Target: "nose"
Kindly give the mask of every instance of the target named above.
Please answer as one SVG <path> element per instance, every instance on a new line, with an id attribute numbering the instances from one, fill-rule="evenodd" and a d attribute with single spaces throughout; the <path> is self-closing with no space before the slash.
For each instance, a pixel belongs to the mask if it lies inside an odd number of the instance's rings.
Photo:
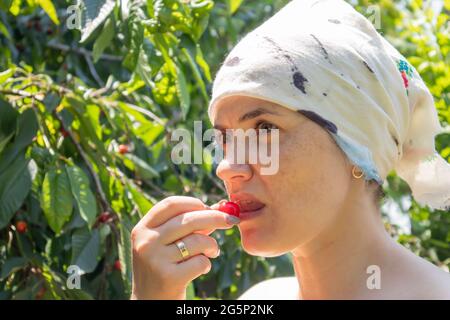
<path id="1" fill-rule="evenodd" d="M 241 164 L 233 163 L 226 158 L 221 160 L 217 167 L 216 171 L 216 175 L 225 182 L 233 183 L 236 182 L 242 182 L 246 181 L 250 179 L 252 175 L 252 170 L 248 164 Z"/>

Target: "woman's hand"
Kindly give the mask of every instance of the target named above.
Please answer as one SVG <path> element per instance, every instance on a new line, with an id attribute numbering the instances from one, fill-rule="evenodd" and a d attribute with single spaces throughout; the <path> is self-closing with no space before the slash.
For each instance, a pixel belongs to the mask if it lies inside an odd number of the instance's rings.
<path id="1" fill-rule="evenodd" d="M 173 196 L 164 199 L 156 204 L 138 223 L 133 229 L 131 233 L 133 256 L 133 278 L 131 299 L 186 299 L 186 288 L 190 282 L 201 275 L 209 272 L 211 268 L 210 258 L 216 258 L 221 252 L 215 239 L 208 235 L 217 229 L 228 229 L 239 222 L 238 218 L 217 210 L 218 204 L 209 207 L 198 199 L 184 196 Z M 183 260 L 180 250 L 174 243 L 178 240 L 183 240 L 190 255 Z"/>

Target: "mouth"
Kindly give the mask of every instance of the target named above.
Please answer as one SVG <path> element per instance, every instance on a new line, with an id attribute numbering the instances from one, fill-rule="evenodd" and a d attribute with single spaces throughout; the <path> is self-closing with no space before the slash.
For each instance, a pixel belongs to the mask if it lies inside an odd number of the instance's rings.
<path id="1" fill-rule="evenodd" d="M 238 193 L 230 195 L 230 200 L 238 204 L 240 208 L 240 218 L 243 220 L 248 219 L 262 212 L 266 205 L 260 201 L 252 195 L 248 193 Z"/>

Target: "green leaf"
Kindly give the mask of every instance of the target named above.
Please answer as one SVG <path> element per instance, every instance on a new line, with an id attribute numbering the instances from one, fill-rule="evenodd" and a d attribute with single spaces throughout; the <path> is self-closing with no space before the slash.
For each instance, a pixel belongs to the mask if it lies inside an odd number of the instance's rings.
<path id="1" fill-rule="evenodd" d="M 14 0 L 4 0 L 0 2 L 0 9 L 5 10 L 3 11 L 7 11 L 9 10 L 11 5 L 13 1 Z"/>
<path id="2" fill-rule="evenodd" d="M 0 73 L 0 84 L 2 84 L 7 80 L 13 76 L 15 72 L 15 68 L 10 68 Z M 6 30 L 4 25 L 0 22 L 0 32 L 4 33 L 3 29 L 4 30 Z M 4 35 L 8 37 L 9 35 L 10 34 L 6 35 Z"/>
<path id="3" fill-rule="evenodd" d="M 187 59 L 190 66 L 193 72 L 193 74 L 201 90 L 201 92 L 206 102 L 207 100 L 208 102 L 209 98 L 206 89 L 205 84 L 202 78 L 198 67 L 191 55 L 190 51 L 187 50 L 189 49 L 183 48 L 182 47 L 182 51 Z"/>
<path id="4" fill-rule="evenodd" d="M 180 66 L 176 65 L 175 64 L 176 72 L 176 85 L 178 97 L 180 102 L 180 106 L 182 111 L 183 119 L 186 119 L 190 106 L 190 97 L 189 92 L 184 74 Z"/>
<path id="5" fill-rule="evenodd" d="M 94 63 L 98 61 L 100 57 L 103 52 L 109 45 L 113 39 L 115 34 L 115 29 L 114 20 L 113 18 L 109 18 L 105 23 L 105 24 L 100 35 L 95 42 L 93 48 L 93 57 Z"/>
<path id="6" fill-rule="evenodd" d="M 131 254 L 132 250 L 131 245 L 131 237 L 130 237 L 133 226 L 128 217 L 124 216 L 119 226 L 120 236 L 120 240 L 118 244 L 118 248 L 119 258 L 122 268 L 121 269 L 121 274 L 124 281 L 127 296 L 129 295 L 131 290 L 132 270 L 132 259 Z"/>
<path id="7" fill-rule="evenodd" d="M 235 13 L 240 6 L 243 1 L 244 0 L 227 0 L 227 5 L 229 14 L 232 15 Z"/>
<path id="8" fill-rule="evenodd" d="M 19 251 L 21 256 L 24 257 L 31 259 L 35 259 L 37 257 L 36 256 L 33 252 L 33 246 L 29 238 L 26 234 L 22 234 L 18 233 L 16 236 Z"/>
<path id="9" fill-rule="evenodd" d="M 151 146 L 154 141 L 159 137 L 162 132 L 164 132 L 164 128 L 163 126 L 159 124 L 152 123 L 149 121 L 144 122 L 146 123 L 141 123 L 140 127 L 134 128 L 133 127 L 133 131 L 136 135 L 138 137 L 144 142 L 146 146 Z"/>
<path id="10" fill-rule="evenodd" d="M 170 54 L 170 50 L 173 50 L 172 46 L 176 46 L 176 39 L 173 39 L 174 36 L 170 37 L 170 34 L 154 34 L 153 37 L 157 48 L 160 52 L 164 59 L 170 72 L 173 76 L 176 76 L 176 67 L 174 62 Z"/>
<path id="11" fill-rule="evenodd" d="M 139 110 L 142 110 L 142 112 L 146 112 L 147 110 L 140 108 L 138 109 L 134 108 L 127 104 L 119 101 L 118 105 L 123 112 L 125 116 L 127 116 L 133 124 L 132 129 L 135 135 L 138 137 L 148 146 L 152 145 L 155 140 L 159 137 L 162 132 L 164 132 L 164 126 L 158 123 L 153 122 L 148 120 Z"/>
<path id="12" fill-rule="evenodd" d="M 83 137 L 79 142 L 84 143 L 89 147 L 93 146 L 100 154 L 109 160 L 110 156 L 106 150 L 104 145 L 101 140 L 102 136 L 102 129 L 99 121 L 100 109 L 97 105 L 91 104 L 87 104 L 83 101 L 78 98 L 66 98 L 68 103 L 71 107 L 70 111 L 73 111 L 74 115 L 78 118 L 79 122 L 73 122 L 78 125 L 77 129 Z"/>
<path id="13" fill-rule="evenodd" d="M 3 264 L 1 273 L 0 277 L 0 281 L 5 279 L 12 273 L 17 271 L 21 269 L 28 263 L 28 259 L 23 257 L 9 257 Z"/>
<path id="14" fill-rule="evenodd" d="M 47 14 L 53 22 L 57 25 L 60 23 L 57 15 L 56 10 L 51 0 L 37 0 L 37 2 L 41 7 Z"/>
<path id="15" fill-rule="evenodd" d="M 86 41 L 96 28 L 102 24 L 114 9 L 116 2 L 115 0 L 80 0 L 81 20 L 81 30 L 82 36 L 80 42 L 82 43 Z"/>
<path id="16" fill-rule="evenodd" d="M 11 35 L 9 33 L 8 29 L 4 24 L 0 22 L 0 33 L 1 33 L 7 38 L 10 40 L 11 40 Z M 0 79 L 0 83 L 2 82 Z"/>
<path id="17" fill-rule="evenodd" d="M 149 76 L 151 78 L 157 76 L 158 73 L 161 72 L 161 68 L 162 68 L 165 62 L 165 60 L 163 56 L 157 54 L 156 48 L 153 44 L 152 42 L 147 39 L 145 39 L 142 46 L 142 50 L 144 51 L 146 60 L 148 65 L 148 70 L 150 71 Z"/>
<path id="18" fill-rule="evenodd" d="M 142 25 L 141 19 L 137 16 L 137 12 L 134 6 L 127 21 L 129 32 L 129 43 L 128 45 L 129 51 L 124 60 L 123 65 L 127 68 L 132 71 L 136 68 L 139 57 L 144 39 L 144 29 Z"/>
<path id="19" fill-rule="evenodd" d="M 45 97 L 43 101 L 43 105 L 44 104 L 47 111 L 47 112 L 52 113 L 58 106 L 61 102 L 61 99 L 57 94 L 53 93 L 48 93 Z"/>
<path id="20" fill-rule="evenodd" d="M 14 132 L 11 132 L 9 135 L 5 136 L 0 133 L 0 156 L 5 147 L 9 142 L 14 135 Z"/>
<path id="21" fill-rule="evenodd" d="M 203 150 L 203 159 L 202 166 L 204 170 L 208 173 L 212 171 L 213 159 L 213 158 L 211 153 L 204 149 Z"/>
<path id="22" fill-rule="evenodd" d="M 138 109 L 136 107 L 134 108 L 128 104 L 120 101 L 118 103 L 118 107 L 122 110 L 123 110 L 124 115 L 125 115 L 133 121 L 133 122 L 142 123 L 150 122 L 151 121 L 147 120 L 143 113 L 142 113 L 138 110 L 141 110 L 144 112 L 147 110 L 143 109 L 140 108 Z"/>
<path id="23" fill-rule="evenodd" d="M 132 196 L 133 201 L 135 202 L 138 207 L 141 217 L 147 213 L 152 207 L 153 205 L 145 196 L 142 192 L 138 191 L 131 181 L 128 184 L 128 188 Z"/>
<path id="24" fill-rule="evenodd" d="M 73 203 L 69 180 L 66 171 L 62 168 L 52 167 L 46 174 L 43 183 L 41 197 L 41 206 L 44 212 L 44 214 L 51 229 L 57 234 L 59 234 L 66 222 L 70 221 L 73 209 Z"/>
<path id="25" fill-rule="evenodd" d="M 79 167 L 75 166 L 66 166 L 67 173 L 69 178 L 72 194 L 77 204 L 81 216 L 88 224 L 91 228 L 95 221 L 97 214 L 97 207 L 95 198 L 90 188 L 89 184 L 89 180 L 83 171 Z"/>
<path id="26" fill-rule="evenodd" d="M 218 288 L 219 290 L 223 290 L 229 287 L 233 284 L 233 277 L 234 271 L 235 273 L 234 266 L 230 263 L 226 263 L 221 273 L 218 278 Z"/>
<path id="27" fill-rule="evenodd" d="M 16 122 L 19 114 L 10 104 L 0 99 L 0 160 L 1 158 L 1 154 L 4 149 L 15 133 L 16 126 Z"/>
<path id="28" fill-rule="evenodd" d="M 200 46 L 197 43 L 196 48 L 196 54 L 195 59 L 197 63 L 200 67 L 202 69 L 203 73 L 208 81 L 211 82 L 212 82 L 212 80 L 209 66 L 205 59 L 204 59 L 202 51 Z"/>
<path id="29" fill-rule="evenodd" d="M 64 226 L 63 231 L 65 233 L 69 231 L 69 230 L 81 228 L 86 226 L 88 224 L 87 223 L 81 216 L 79 212 L 79 210 L 75 210 L 70 221 Z"/>
<path id="30" fill-rule="evenodd" d="M 186 300 L 194 300 L 195 296 L 195 292 L 194 283 L 192 282 L 190 282 L 186 290 Z"/>
<path id="31" fill-rule="evenodd" d="M 152 71 L 148 61 L 148 56 L 144 49 L 141 49 L 137 58 L 137 64 L 135 65 L 131 65 L 131 63 L 127 63 L 129 68 L 132 70 L 135 69 L 136 74 L 143 80 L 148 87 L 153 87 L 153 82 L 151 77 Z"/>
<path id="32" fill-rule="evenodd" d="M 125 158 L 131 161 L 134 165 L 136 170 L 139 174 L 141 178 L 145 179 L 149 179 L 160 176 L 158 175 L 160 174 L 143 160 L 136 156 L 136 155 L 130 153 L 125 155 Z"/>
<path id="33" fill-rule="evenodd" d="M 18 133 L 14 140 L 14 144 L 18 145 L 17 149 L 21 149 L 29 145 L 32 141 L 36 134 L 38 127 L 37 119 L 35 114 L 32 109 L 27 109 L 19 116 L 18 123 Z"/>
<path id="34" fill-rule="evenodd" d="M 168 190 L 170 190 L 176 193 L 177 192 L 182 192 L 182 185 L 179 180 L 175 174 L 172 174 L 166 178 L 165 179 L 163 186 L 163 189 Z"/>
<path id="35" fill-rule="evenodd" d="M 0 159 L 0 172 L 5 171 L 18 154 L 31 143 L 36 134 L 38 126 L 36 117 L 32 109 L 28 109 L 19 116 L 17 123 L 17 132 L 14 138 L 14 143 L 6 147 Z M 0 110 L 5 105 L 0 102 Z M 9 115 L 9 119 L 12 119 L 13 116 Z M 6 128 L 4 126 L 2 120 L 2 128 Z M 3 115 L 0 111 L 0 116 L 4 116 Z M 1 129 L 4 130 L 11 130 L 9 129 Z"/>
<path id="36" fill-rule="evenodd" d="M 15 132 L 16 126 L 16 122 L 19 115 L 19 113 L 8 103 L 0 98 L 0 140 L 2 136 L 7 136 Z"/>
<path id="37" fill-rule="evenodd" d="M 76 265 L 80 268 L 81 274 L 88 273 L 94 271 L 98 263 L 97 257 L 98 257 L 100 249 L 100 237 L 98 229 L 94 229 L 90 232 L 87 228 L 76 230 L 72 235 L 72 255 L 71 264 Z"/>
<path id="38" fill-rule="evenodd" d="M 192 30 L 191 34 L 193 38 L 198 43 L 200 39 L 205 30 L 207 29 L 209 21 L 209 14 L 206 14 L 202 16 L 201 15 L 200 19 L 195 19 L 192 24 L 191 29 Z"/>
<path id="39" fill-rule="evenodd" d="M 15 212 L 21 207 L 31 188 L 31 177 L 27 167 L 29 160 L 25 159 L 24 153 L 22 155 L 16 158 L 8 168 L 9 169 L 0 173 L 0 229 L 8 225 Z"/>
<path id="40" fill-rule="evenodd" d="M 97 142 L 101 142 L 102 136 L 102 130 L 99 119 L 100 117 L 100 108 L 96 105 L 92 104 L 88 104 L 85 108 L 85 112 L 83 113 L 83 117 L 85 120 L 84 124 L 85 124 L 88 129 L 89 133 L 93 136 L 95 135 L 96 139 L 98 139 Z"/>
<path id="41" fill-rule="evenodd" d="M 15 16 L 17 16 L 19 14 L 22 3 L 22 0 L 13 0 L 8 2 L 10 3 L 9 7 L 9 12 Z"/>
<path id="42" fill-rule="evenodd" d="M 450 0 L 444 0 L 444 5 L 445 9 L 450 11 Z"/>

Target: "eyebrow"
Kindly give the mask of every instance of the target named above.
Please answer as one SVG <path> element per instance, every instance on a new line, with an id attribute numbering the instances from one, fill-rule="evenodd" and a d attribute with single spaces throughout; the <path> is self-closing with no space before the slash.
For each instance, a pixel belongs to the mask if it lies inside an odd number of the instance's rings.
<path id="1" fill-rule="evenodd" d="M 280 116 L 280 114 L 274 111 L 266 109 L 262 107 L 258 107 L 258 108 L 248 112 L 241 116 L 238 120 L 239 123 L 253 119 L 261 115 L 266 114 L 270 114 Z M 219 125 L 214 125 L 214 127 L 213 128 L 221 131 L 225 131 L 225 128 Z"/>
<path id="2" fill-rule="evenodd" d="M 259 116 L 265 114 L 279 115 L 280 114 L 274 111 L 265 109 L 265 108 L 260 107 L 258 108 L 246 113 L 239 118 L 238 122 L 241 122 L 245 121 L 250 120 Z"/>

